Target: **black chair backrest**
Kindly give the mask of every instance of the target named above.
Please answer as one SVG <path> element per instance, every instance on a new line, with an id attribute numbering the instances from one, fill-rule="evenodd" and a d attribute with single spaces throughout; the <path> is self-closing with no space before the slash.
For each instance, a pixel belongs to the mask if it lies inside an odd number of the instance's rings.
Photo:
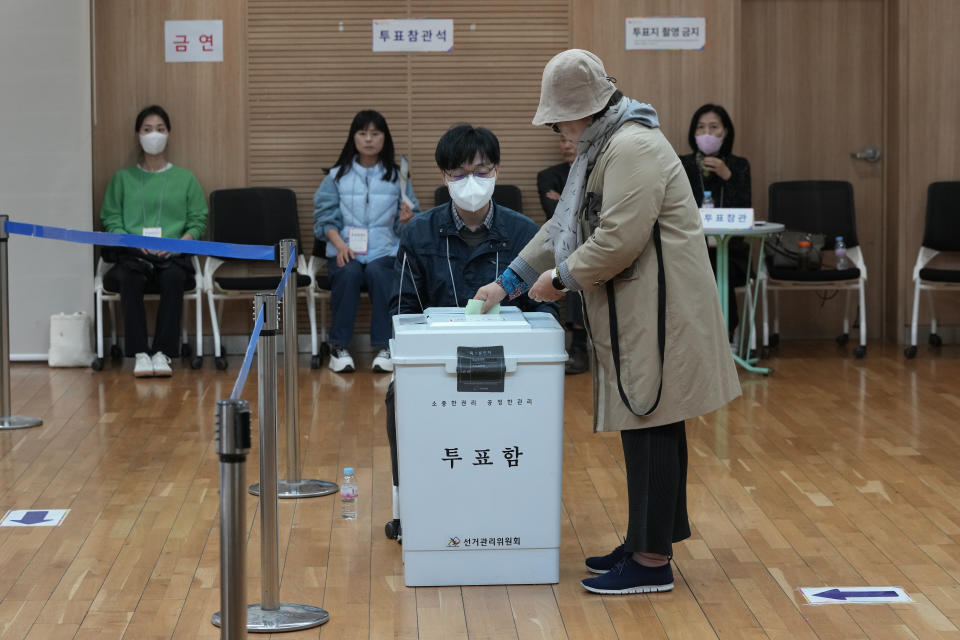
<path id="1" fill-rule="evenodd" d="M 518 212 L 522 213 L 522 194 L 520 189 L 516 185 L 502 184 L 496 184 L 494 190 L 492 198 L 498 204 Z M 435 189 L 434 200 L 434 206 L 438 206 L 446 203 L 450 201 L 450 196 L 447 188 L 445 185 Z"/>
<path id="2" fill-rule="evenodd" d="M 291 189 L 271 187 L 252 187 L 217 190 L 210 194 L 209 238 L 214 241 L 242 244 L 277 245 L 281 239 L 294 238 L 300 248 L 300 236 L 296 194 Z"/>
<path id="3" fill-rule="evenodd" d="M 833 250 L 836 236 L 843 236 L 846 246 L 853 247 L 858 245 L 855 219 L 853 186 L 845 181 L 811 180 L 813 181 L 789 181 L 772 183 L 769 187 L 769 197 L 768 216 L 770 221 L 784 224 L 787 229 L 812 233 L 822 233 L 825 237 L 824 249 Z"/>
<path id="4" fill-rule="evenodd" d="M 931 183 L 928 188 L 923 245 L 925 247 L 939 251 L 960 251 L 960 182 L 955 181 Z"/>

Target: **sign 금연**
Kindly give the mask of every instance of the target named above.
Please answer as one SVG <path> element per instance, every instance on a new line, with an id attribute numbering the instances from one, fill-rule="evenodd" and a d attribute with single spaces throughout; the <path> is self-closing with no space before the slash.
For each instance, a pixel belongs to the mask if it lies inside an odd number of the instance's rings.
<path id="1" fill-rule="evenodd" d="M 374 52 L 452 52 L 454 31 L 453 19 L 389 19 L 389 20 L 372 20 L 372 39 Z"/>
<path id="2" fill-rule="evenodd" d="M 700 50 L 705 48 L 705 17 L 639 17 L 626 19 L 626 50 Z"/>
<path id="3" fill-rule="evenodd" d="M 223 62 L 223 20 L 170 20 L 165 22 L 165 62 Z"/>

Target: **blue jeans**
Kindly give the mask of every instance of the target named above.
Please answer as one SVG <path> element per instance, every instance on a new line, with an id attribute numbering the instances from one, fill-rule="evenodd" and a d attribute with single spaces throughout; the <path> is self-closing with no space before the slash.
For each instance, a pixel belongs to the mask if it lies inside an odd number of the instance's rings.
<path id="1" fill-rule="evenodd" d="M 391 334 L 391 315 L 388 308 L 393 282 L 393 268 L 395 257 L 386 256 L 365 264 L 352 260 L 342 267 L 338 267 L 335 258 L 328 259 L 327 265 L 331 286 L 332 325 L 329 337 L 330 344 L 349 347 L 353 337 L 354 325 L 361 292 L 364 287 L 369 294 L 372 306 L 370 336 L 371 346 L 377 349 L 386 348 Z"/>

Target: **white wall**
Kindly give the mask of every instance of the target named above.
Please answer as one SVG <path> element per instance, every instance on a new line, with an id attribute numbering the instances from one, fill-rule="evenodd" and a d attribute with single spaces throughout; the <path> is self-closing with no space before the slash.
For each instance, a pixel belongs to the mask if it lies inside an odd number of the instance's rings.
<path id="1" fill-rule="evenodd" d="M 92 159 L 91 140 L 90 3 L 86 0 L 0 0 L 0 191 L 0 211 L 14 221 L 88 230 L 92 229 Z M 93 312 L 93 267 L 92 246 L 11 235 L 9 242 L 11 359 L 46 359 L 49 342 L 49 317 L 56 312 Z"/>

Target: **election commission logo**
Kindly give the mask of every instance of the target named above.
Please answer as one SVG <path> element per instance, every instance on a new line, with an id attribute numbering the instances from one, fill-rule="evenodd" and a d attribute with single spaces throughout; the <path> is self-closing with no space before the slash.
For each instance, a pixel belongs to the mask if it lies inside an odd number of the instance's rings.
<path id="1" fill-rule="evenodd" d="M 461 542 L 459 537 L 451 537 L 448 541 L 447 546 L 452 548 L 459 547 Z"/>

